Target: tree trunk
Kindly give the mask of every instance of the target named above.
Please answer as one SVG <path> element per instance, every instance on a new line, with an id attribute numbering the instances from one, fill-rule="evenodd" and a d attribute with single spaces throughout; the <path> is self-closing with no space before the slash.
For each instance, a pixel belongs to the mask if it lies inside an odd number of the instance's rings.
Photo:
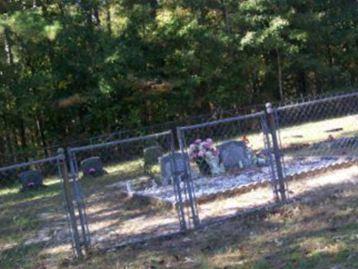
<path id="1" fill-rule="evenodd" d="M 11 160 L 9 161 L 13 162 L 15 161 L 14 156 L 13 142 L 11 138 L 11 136 L 9 132 L 9 126 L 6 117 L 3 115 L 2 117 L 4 125 L 3 132 L 4 130 L 4 149 L 3 153 L 5 153 L 4 159 L 5 157 L 6 161 Z"/>
<path id="2" fill-rule="evenodd" d="M 93 8 L 93 15 L 95 19 L 95 25 L 99 26 L 101 22 L 100 21 L 98 6 L 99 5 L 95 5 Z"/>
<path id="3" fill-rule="evenodd" d="M 305 72 L 302 70 L 298 72 L 298 87 L 300 95 L 306 96 L 307 94 L 306 76 Z"/>
<path id="4" fill-rule="evenodd" d="M 227 33 L 231 33 L 231 27 L 229 18 L 228 13 L 227 7 L 225 1 L 226 0 L 221 0 L 222 10 L 225 22 L 226 31 Z"/>
<path id="5" fill-rule="evenodd" d="M 329 45 L 327 45 L 327 53 L 329 62 L 330 72 L 330 80 L 331 88 L 334 88 L 336 83 L 335 77 L 333 72 L 332 72 L 334 64 L 334 59 L 332 55 L 332 51 Z"/>
<path id="6" fill-rule="evenodd" d="M 110 35 L 112 34 L 111 18 L 110 5 L 109 0 L 106 0 L 106 19 L 107 29 Z"/>
<path id="7" fill-rule="evenodd" d="M 16 162 L 16 157 L 14 153 L 13 142 L 11 138 L 10 134 L 8 130 L 6 130 L 6 141 L 7 151 L 8 155 L 12 156 L 9 158 L 12 162 Z"/>
<path id="8" fill-rule="evenodd" d="M 314 94 L 315 95 L 320 95 L 322 92 L 322 84 L 321 79 L 319 75 L 320 74 L 316 72 L 314 73 L 315 75 L 315 80 L 316 90 Z"/>
<path id="9" fill-rule="evenodd" d="M 20 136 L 21 144 L 22 148 L 25 149 L 27 148 L 27 146 L 26 131 L 24 121 L 21 119 L 20 118 L 19 125 Z"/>
<path id="10" fill-rule="evenodd" d="M 5 51 L 7 62 L 10 66 L 11 65 L 13 64 L 13 60 L 12 45 L 9 34 L 10 34 L 8 29 L 5 26 L 4 33 Z"/>
<path id="11" fill-rule="evenodd" d="M 58 1 L 58 7 L 60 11 L 62 17 L 63 16 L 64 16 L 65 13 L 64 8 L 64 3 L 63 5 L 62 1 Z"/>
<path id="12" fill-rule="evenodd" d="M 277 62 L 278 70 L 278 87 L 280 96 L 280 100 L 283 101 L 284 99 L 283 91 L 282 78 L 282 72 L 281 57 L 278 48 L 276 48 Z"/>
<path id="13" fill-rule="evenodd" d="M 36 123 L 38 132 L 40 136 L 42 146 L 44 150 L 44 153 L 46 158 L 49 157 L 48 148 L 47 150 L 48 146 L 46 140 L 45 134 L 44 131 L 43 122 L 41 118 L 40 117 L 36 117 Z"/>
<path id="14" fill-rule="evenodd" d="M 151 15 L 153 19 L 155 19 L 157 14 L 158 5 L 158 1 L 156 0 L 149 0 L 149 1 L 151 8 Z"/>
<path id="15" fill-rule="evenodd" d="M 256 67 L 255 67 L 251 75 L 251 85 L 252 89 L 251 100 L 250 104 L 253 105 L 256 103 L 257 103 L 257 99 L 259 92 L 259 88 L 257 84 L 258 78 L 258 71 Z"/>

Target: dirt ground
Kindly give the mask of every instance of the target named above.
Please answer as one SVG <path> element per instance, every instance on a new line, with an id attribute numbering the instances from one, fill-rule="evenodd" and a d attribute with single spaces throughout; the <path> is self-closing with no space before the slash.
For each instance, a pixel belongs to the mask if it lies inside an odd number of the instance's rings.
<path id="1" fill-rule="evenodd" d="M 270 262 L 265 259 L 267 255 L 277 257 L 271 250 L 270 244 L 277 245 L 283 244 L 280 238 L 285 238 L 283 242 L 295 240 L 295 236 L 286 235 L 287 231 L 300 237 L 316 229 L 325 238 L 331 219 L 339 219 L 337 233 L 341 228 L 345 231 L 347 223 L 348 234 L 358 232 L 353 220 L 357 221 L 358 167 L 356 165 L 289 183 L 290 198 L 298 202 L 285 206 L 276 213 L 258 214 L 224 222 L 219 225 L 213 225 L 174 239 L 143 244 L 139 247 L 126 247 L 112 253 L 102 254 L 94 254 L 84 261 L 75 264 L 69 260 L 69 246 L 68 236 L 65 232 L 66 221 L 54 205 L 60 205 L 61 198 L 58 192 L 58 186 L 49 187 L 41 193 L 25 194 L 16 194 L 17 200 L 12 193 L 0 195 L 2 204 L 1 223 L 9 222 L 13 225 L 1 228 L 0 253 L 0 268 L 55 268 L 59 267 L 90 268 L 150 268 L 168 267 L 173 268 L 190 268 L 197 267 L 204 268 L 232 266 L 230 260 L 233 259 L 234 268 L 255 268 L 246 265 Z M 112 246 L 124 243 L 126 238 L 134 239 L 138 237 L 150 236 L 179 230 L 175 212 L 164 207 L 157 207 L 143 201 L 133 200 L 113 189 L 109 191 L 105 188 L 87 184 L 87 212 L 89 216 L 90 230 L 96 247 Z M 262 208 L 273 203 L 272 188 L 264 187 L 240 195 L 211 201 L 199 205 L 199 213 L 203 223 L 234 215 L 255 208 Z M 332 246 L 337 252 L 350 253 L 350 238 L 347 243 Z M 292 254 L 296 259 L 307 258 L 301 250 Z M 251 253 L 247 246 L 257 249 L 258 253 Z M 259 268 L 297 268 L 277 266 L 279 267 L 256 267 Z M 285 227 L 284 224 L 295 223 L 294 227 Z M 277 243 L 270 233 L 277 234 Z M 300 219 L 307 214 L 307 222 Z M 255 236 L 256 232 L 260 234 L 260 241 Z M 49 240 L 35 241 L 39 238 Z M 267 243 L 268 238 L 275 241 Z M 322 207 L 320 201 L 326 201 Z M 317 221 L 320 226 L 314 227 Z M 338 236 L 352 236 L 343 234 Z"/>
<path id="2" fill-rule="evenodd" d="M 143 238 L 167 234 L 179 231 L 179 224 L 175 210 L 156 206 L 148 202 L 128 197 L 115 188 L 110 189 L 102 187 L 101 191 L 95 190 L 91 193 L 87 189 L 87 210 L 89 226 L 93 243 L 96 248 L 109 248 L 121 244 L 129 243 Z M 240 212 L 265 206 L 274 203 L 274 197 L 271 187 L 267 186 L 242 194 L 229 197 L 223 197 L 203 203 L 198 205 L 199 216 L 203 223 L 215 221 L 235 215 Z M 357 171 L 355 165 L 351 167 L 339 170 L 340 177 L 335 176 L 330 174 L 317 177 L 289 182 L 289 196 L 294 197 L 312 189 L 318 188 L 332 184 L 342 184 L 351 181 Z"/>
<path id="3" fill-rule="evenodd" d="M 354 166 L 295 182 L 290 183 L 291 197 L 292 203 L 245 215 L 220 223 L 215 224 L 168 240 L 154 240 L 145 244 L 126 247 L 113 252 L 94 254 L 85 260 L 74 263 L 63 263 L 61 267 L 81 269 L 86 268 L 262 268 L 336 268 L 349 269 L 358 267 L 358 167 Z M 270 200 L 270 192 L 260 189 L 235 199 L 256 201 L 260 204 Z M 248 202 L 241 209 L 251 206 Z"/>

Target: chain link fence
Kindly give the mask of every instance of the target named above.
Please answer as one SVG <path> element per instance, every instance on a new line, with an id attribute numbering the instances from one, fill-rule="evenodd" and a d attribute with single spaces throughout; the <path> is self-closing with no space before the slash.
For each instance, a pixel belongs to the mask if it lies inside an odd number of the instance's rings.
<path id="1" fill-rule="evenodd" d="M 1 236 L 0 243 L 1 247 L 0 256 L 2 267 L 7 268 L 11 265 L 17 264 L 19 268 L 27 263 L 27 259 L 37 257 L 42 260 L 51 259 L 56 255 L 58 258 L 71 256 L 71 244 L 74 244 L 73 235 L 69 225 L 70 221 L 68 206 L 64 190 L 63 175 L 65 164 L 64 159 L 64 155 L 60 154 L 52 157 L 4 166 L 0 168 L 0 182 L 6 182 L 6 186 L 2 186 L 0 190 L 0 220 L 1 224 L 0 231 Z"/>
<path id="2" fill-rule="evenodd" d="M 265 204 L 271 201 L 272 197 L 251 197 L 246 191 L 254 189 L 256 185 L 264 186 L 267 181 L 271 183 L 275 200 L 286 200 L 288 196 L 288 181 L 295 177 L 309 175 L 313 172 L 325 171 L 329 168 L 337 168 L 346 164 L 354 164 L 357 158 L 358 150 L 358 93 L 351 93 L 338 96 L 323 98 L 274 108 L 270 103 L 261 112 L 193 125 L 178 127 L 178 139 L 182 152 L 188 155 L 190 162 L 190 173 L 198 210 L 197 214 L 202 222 L 235 214 L 240 209 Z"/>
<path id="3" fill-rule="evenodd" d="M 186 187 L 180 179 L 186 172 L 186 159 L 174 150 L 174 138 L 172 132 L 168 131 L 151 135 L 134 137 L 126 139 L 68 149 L 68 155 L 70 160 L 73 186 L 76 199 L 76 207 L 80 215 L 81 245 L 98 249 L 107 249 L 137 242 L 154 237 L 169 235 L 184 231 L 187 227 L 188 209 L 184 202 L 187 196 Z"/>
<path id="4" fill-rule="evenodd" d="M 244 194 L 258 185 L 274 181 L 276 183 L 279 179 L 277 171 L 278 167 L 275 161 L 275 148 L 272 142 L 276 137 L 271 136 L 277 132 L 269 121 L 269 116 L 263 111 L 256 113 L 188 126 L 179 127 L 177 132 L 181 150 L 190 160 L 190 172 L 194 195 L 198 209 L 195 218 L 199 219 L 202 224 L 233 216 L 241 209 L 259 206 L 273 199 L 271 194 L 259 198 Z M 278 149 L 276 144 L 276 154 Z"/>
<path id="5" fill-rule="evenodd" d="M 340 169 L 344 166 L 356 164 L 358 155 L 358 92 L 276 107 L 269 104 L 248 112 L 254 112 L 244 115 L 224 114 L 231 117 L 222 118 L 223 113 L 215 120 L 178 127 L 175 131 L 167 131 L 146 135 L 134 132 L 135 137 L 127 134 L 92 141 L 89 145 L 68 148 L 66 152 L 48 158 L 7 166 L 0 169 L 0 182 L 10 182 L 27 177 L 21 187 L 24 192 L 17 192 L 18 186 L 9 186 L 2 190 L 1 205 L 5 213 L 0 214 L 1 221 L 15 224 L 2 227 L 2 233 L 21 231 L 21 244 L 12 245 L 10 237 L 3 239 L 7 247 L 0 255 L 11 255 L 32 244 L 38 246 L 38 252 L 57 249 L 59 253 L 64 253 L 70 242 L 77 257 L 93 249 L 110 249 L 162 236 L 173 236 L 186 230 L 229 218 L 245 212 L 289 199 L 291 194 L 288 182 L 297 177 L 310 177 L 312 172 Z M 41 181 L 38 187 L 31 177 Z M 18 209 L 17 205 L 25 203 Z"/>
<path id="6" fill-rule="evenodd" d="M 358 93 L 352 93 L 334 97 L 329 97 L 281 107 L 278 107 L 275 112 L 280 134 L 282 152 L 285 157 L 285 162 L 286 168 L 284 172 L 288 176 L 293 176 L 312 171 L 325 169 L 329 167 L 339 166 L 348 162 L 354 162 L 358 155 Z"/>

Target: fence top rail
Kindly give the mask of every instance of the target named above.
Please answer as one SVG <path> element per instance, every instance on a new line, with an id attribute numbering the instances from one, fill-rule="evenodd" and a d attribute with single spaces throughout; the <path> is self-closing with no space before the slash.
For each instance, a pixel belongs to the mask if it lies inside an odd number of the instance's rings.
<path id="1" fill-rule="evenodd" d="M 91 150 L 95 149 L 108 147 L 113 146 L 120 144 L 129 143 L 144 140 L 148 140 L 153 138 L 157 138 L 171 134 L 171 131 L 164 131 L 164 132 L 152 134 L 150 135 L 141 136 L 130 138 L 108 142 L 101 143 L 92 145 L 89 145 L 77 147 L 68 148 L 68 152 L 71 153 L 82 152 L 87 150 Z"/>
<path id="2" fill-rule="evenodd" d="M 193 125 L 189 125 L 185 126 L 177 127 L 177 130 L 182 131 L 190 130 L 200 128 L 208 127 L 223 123 L 227 123 L 236 121 L 250 119 L 262 116 L 264 115 L 264 112 L 258 112 L 254 113 L 245 115 L 241 115 L 233 117 L 223 119 L 207 122 L 202 123 Z"/>
<path id="3" fill-rule="evenodd" d="M 295 104 L 291 104 L 282 106 L 276 108 L 277 111 L 282 111 L 287 109 L 301 107 L 323 103 L 331 101 L 334 101 L 347 98 L 354 97 L 358 97 L 358 91 L 356 92 L 345 94 L 329 97 L 324 98 L 320 99 L 303 102 Z"/>
<path id="4" fill-rule="evenodd" d="M 3 167 L 0 168 L 0 172 L 8 171 L 9 170 L 21 168 L 31 166 L 31 165 L 47 163 L 49 162 L 62 160 L 65 158 L 63 154 L 60 154 L 55 156 L 43 159 L 35 160 L 21 163 Z"/>

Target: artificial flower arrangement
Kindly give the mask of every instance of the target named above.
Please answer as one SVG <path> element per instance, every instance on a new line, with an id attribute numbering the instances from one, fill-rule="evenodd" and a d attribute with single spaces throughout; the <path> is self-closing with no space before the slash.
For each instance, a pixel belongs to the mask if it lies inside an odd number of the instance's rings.
<path id="1" fill-rule="evenodd" d="M 220 164 L 219 155 L 219 150 L 215 146 L 212 139 L 208 138 L 205 140 L 197 139 L 190 145 L 189 150 L 189 156 L 192 161 L 195 161 L 198 166 L 201 173 L 205 175 L 219 175 L 225 172 L 224 165 Z"/>
<path id="2" fill-rule="evenodd" d="M 206 175 L 219 175 L 225 172 L 225 169 L 219 158 L 219 150 L 215 146 L 212 139 L 209 138 L 205 140 L 197 139 L 191 144 L 189 148 L 189 155 L 190 159 L 196 163 L 199 168 L 201 174 Z M 256 152 L 251 148 L 249 139 L 245 136 L 243 136 L 242 141 L 246 143 L 248 157 L 252 165 L 257 166 L 263 166 L 267 165 L 267 158 L 266 154 L 262 151 L 260 152 Z M 240 169 L 245 167 L 241 164 Z"/>

